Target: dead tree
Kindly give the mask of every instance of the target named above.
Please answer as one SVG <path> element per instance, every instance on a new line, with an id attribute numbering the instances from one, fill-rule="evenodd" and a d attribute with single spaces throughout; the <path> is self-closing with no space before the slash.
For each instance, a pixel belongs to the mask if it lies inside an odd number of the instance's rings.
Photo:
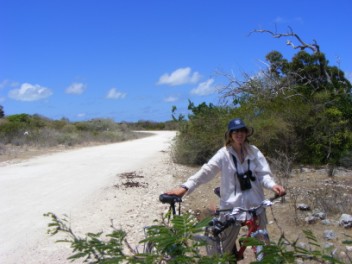
<path id="1" fill-rule="evenodd" d="M 264 29 L 260 30 L 254 30 L 249 34 L 254 33 L 267 33 L 271 35 L 275 38 L 292 37 L 296 38 L 296 40 L 301 44 L 299 45 L 295 45 L 291 40 L 287 40 L 286 43 L 288 45 L 295 49 L 306 50 L 304 49 L 309 49 L 315 53 L 320 53 L 320 48 L 316 41 L 317 40 L 313 40 L 313 44 L 309 44 L 305 42 L 295 33 L 293 31 L 291 27 L 289 27 L 289 32 L 285 33 L 276 33 L 272 31 Z"/>

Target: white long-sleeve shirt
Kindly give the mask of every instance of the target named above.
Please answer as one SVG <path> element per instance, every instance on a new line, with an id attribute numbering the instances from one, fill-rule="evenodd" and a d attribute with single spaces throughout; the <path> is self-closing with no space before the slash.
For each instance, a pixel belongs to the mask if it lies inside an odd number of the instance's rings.
<path id="1" fill-rule="evenodd" d="M 202 166 L 200 170 L 188 179 L 183 185 L 189 189 L 189 193 L 193 191 L 197 186 L 208 182 L 221 172 L 221 176 L 220 193 L 221 191 L 220 206 L 221 209 L 231 209 L 235 207 L 239 207 L 248 208 L 258 206 L 264 199 L 264 193 L 263 188 L 271 189 L 275 185 L 269 165 L 261 151 L 256 147 L 246 143 L 244 145 L 246 156 L 242 164 L 236 153 L 231 146 L 221 148 L 207 163 Z M 248 171 L 248 158 L 250 161 L 250 169 L 257 180 L 251 182 L 252 189 L 241 191 L 240 184 L 237 175 L 235 164 L 231 155 L 235 155 L 237 162 L 237 169 L 239 174 L 242 174 Z"/>

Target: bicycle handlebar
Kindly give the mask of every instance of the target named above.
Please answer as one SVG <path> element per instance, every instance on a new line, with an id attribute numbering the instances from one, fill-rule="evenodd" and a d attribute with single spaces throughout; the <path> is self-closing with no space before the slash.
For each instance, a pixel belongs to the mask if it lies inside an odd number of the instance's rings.
<path id="1" fill-rule="evenodd" d="M 159 201 L 163 203 L 173 204 L 177 202 L 180 203 L 182 202 L 182 198 L 178 196 L 174 195 L 165 194 L 161 194 L 159 197 Z"/>
<path id="2" fill-rule="evenodd" d="M 255 215 L 257 210 L 262 207 L 264 206 L 266 207 L 271 206 L 273 201 L 277 199 L 286 195 L 286 192 L 281 195 L 275 194 L 275 196 L 263 201 L 258 206 L 254 207 L 248 209 L 240 207 L 236 207 L 232 209 L 218 210 L 218 212 L 225 211 L 233 211 L 228 215 L 230 216 L 227 220 L 223 222 L 216 218 L 212 219 L 212 220 L 209 224 L 209 225 L 214 227 L 213 232 L 215 236 L 216 236 L 222 232 L 228 227 L 232 224 L 233 224 L 237 221 L 236 216 L 240 213 L 244 212 L 248 212 L 252 214 L 253 216 Z"/>
<path id="3" fill-rule="evenodd" d="M 271 201 L 271 202 L 277 199 L 285 196 L 286 194 L 286 192 L 285 192 L 280 195 L 276 193 L 275 192 L 275 196 L 268 199 Z"/>
<path id="4" fill-rule="evenodd" d="M 271 205 L 273 201 L 286 195 L 286 193 L 281 194 L 283 195 L 274 194 L 276 195 L 268 199 L 263 200 L 258 206 L 249 208 L 235 207 L 231 209 L 221 209 L 217 210 L 217 213 L 221 212 L 232 211 L 236 211 L 234 210 L 245 212 L 251 212 L 255 211 L 264 206 L 266 207 L 271 206 Z"/>
<path id="5" fill-rule="evenodd" d="M 168 203 L 170 205 L 170 209 L 168 210 L 171 210 L 173 215 L 177 214 L 176 213 L 175 203 L 178 202 L 179 204 L 179 215 L 181 212 L 181 205 L 182 199 L 180 196 L 165 194 L 166 193 L 162 194 L 159 197 L 160 202 L 164 203 Z"/>
<path id="6" fill-rule="evenodd" d="M 258 206 L 249 208 L 245 208 L 239 207 L 233 208 L 233 211 L 234 213 L 237 208 L 237 211 L 248 212 L 255 212 L 257 210 L 262 207 L 266 207 L 271 206 L 273 201 L 286 195 L 286 193 L 285 193 L 281 195 L 275 194 L 276 195 L 268 199 L 263 200 Z"/>

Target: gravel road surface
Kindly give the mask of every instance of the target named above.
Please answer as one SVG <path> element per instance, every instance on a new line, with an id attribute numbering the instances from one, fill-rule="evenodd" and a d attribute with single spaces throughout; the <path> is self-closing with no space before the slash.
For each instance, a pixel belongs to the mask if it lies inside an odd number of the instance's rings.
<path id="1" fill-rule="evenodd" d="M 163 191 L 174 186 L 174 178 L 169 154 L 171 142 L 175 135 L 173 131 L 158 131 L 152 136 L 136 140 L 100 146 L 89 147 L 41 156 L 14 163 L 4 162 L 0 163 L 0 263 L 11 264 L 26 263 L 70 263 L 67 259 L 71 251 L 66 244 L 54 243 L 57 238 L 46 235 L 49 218 L 43 217 L 43 213 L 52 212 L 59 216 L 68 215 L 73 229 L 83 235 L 88 232 L 109 232 L 111 223 L 110 219 L 114 219 L 114 224 L 120 226 L 129 232 L 131 244 L 136 244 L 141 238 L 141 231 L 144 225 L 151 224 L 154 219 L 158 217 L 164 208 L 157 201 L 158 195 Z M 135 179 L 126 179 L 126 175 L 134 175 Z"/>

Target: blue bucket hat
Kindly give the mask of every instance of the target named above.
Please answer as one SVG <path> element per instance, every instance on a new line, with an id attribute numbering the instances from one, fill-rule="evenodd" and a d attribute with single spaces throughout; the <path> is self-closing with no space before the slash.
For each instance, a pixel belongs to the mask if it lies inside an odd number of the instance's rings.
<path id="1" fill-rule="evenodd" d="M 230 133 L 235 130 L 239 129 L 244 128 L 247 130 L 248 134 L 247 136 L 249 136 L 253 134 L 253 128 L 248 128 L 245 124 L 243 120 L 239 118 L 234 118 L 236 119 L 232 119 L 228 124 L 228 132 Z"/>

